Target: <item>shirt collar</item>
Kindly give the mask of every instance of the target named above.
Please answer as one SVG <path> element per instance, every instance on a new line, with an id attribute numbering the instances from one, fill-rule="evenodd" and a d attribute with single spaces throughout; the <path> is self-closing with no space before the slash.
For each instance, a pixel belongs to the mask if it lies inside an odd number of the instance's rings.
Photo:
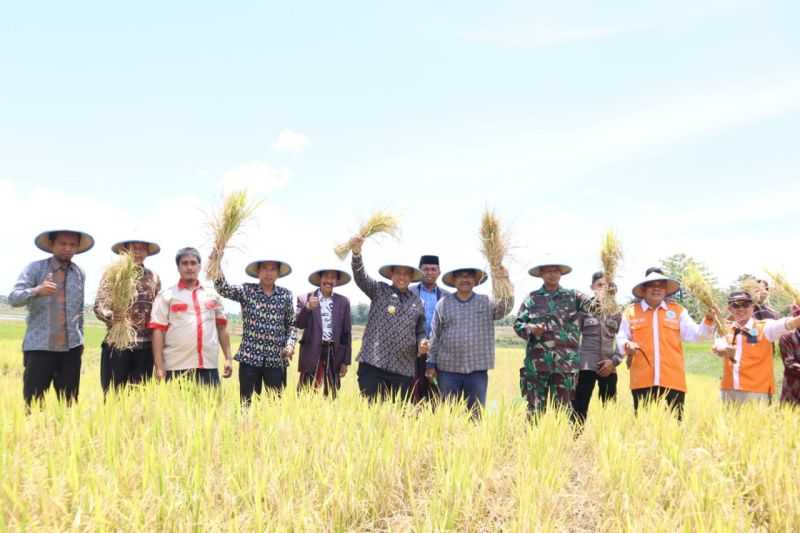
<path id="1" fill-rule="evenodd" d="M 644 298 L 640 302 L 643 311 L 647 311 L 651 308 L 649 304 L 648 304 Z M 658 307 L 662 308 L 663 309 L 667 311 L 668 307 L 665 300 L 662 300 L 662 301 Z"/>
<path id="2" fill-rule="evenodd" d="M 429 294 L 436 294 L 438 291 L 438 287 L 434 285 L 433 289 L 429 290 L 425 287 L 423 283 L 419 283 L 419 289 L 421 292 L 425 292 Z"/>
<path id="3" fill-rule="evenodd" d="M 183 279 L 179 279 L 177 287 L 180 289 L 193 290 L 193 288 L 191 288 L 185 283 Z M 199 280 L 198 280 L 194 288 L 195 289 L 203 289 L 203 287 Z"/>
<path id="4" fill-rule="evenodd" d="M 60 260 L 54 256 L 51 256 L 49 263 L 50 270 L 54 271 L 61 269 L 67 270 L 72 264 L 71 262 L 67 263 Z"/>

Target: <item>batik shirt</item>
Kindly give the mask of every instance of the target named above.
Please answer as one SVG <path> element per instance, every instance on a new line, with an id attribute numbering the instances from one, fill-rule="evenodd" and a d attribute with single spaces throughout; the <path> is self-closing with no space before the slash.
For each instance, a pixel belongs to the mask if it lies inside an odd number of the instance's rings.
<path id="1" fill-rule="evenodd" d="M 83 317 L 85 274 L 74 262 L 64 263 L 52 257 L 29 264 L 20 275 L 12 292 L 8 295 L 9 304 L 13 307 L 28 306 L 28 314 L 26 320 L 27 326 L 23 344 L 23 351 L 67 351 L 84 343 L 83 331 L 84 319 Z M 34 296 L 32 291 L 46 279 L 49 274 L 58 287 L 56 293 L 50 296 Z"/>
<path id="2" fill-rule="evenodd" d="M 296 338 L 296 331 L 294 327 L 294 309 L 292 292 L 282 287 L 275 286 L 271 295 L 266 294 L 258 283 L 245 283 L 241 285 L 231 285 L 222 277 L 214 283 L 216 290 L 224 297 L 241 304 L 243 327 L 242 341 L 234 359 L 249 366 L 278 368 L 289 365 L 287 359 L 283 357 L 282 351 L 286 348 L 294 349 Z"/>
<path id="3" fill-rule="evenodd" d="M 784 376 L 781 397 L 781 402 L 791 403 L 800 406 L 800 331 L 796 330 L 791 333 L 782 336 L 780 340 L 780 351 L 784 366 Z"/>
<path id="4" fill-rule="evenodd" d="M 128 314 L 132 325 L 136 332 L 136 347 L 140 347 L 145 344 L 152 343 L 152 329 L 148 328 L 153 303 L 157 295 L 161 290 L 161 283 L 158 274 L 142 266 L 142 274 L 137 284 L 137 293 L 135 301 Z M 104 275 L 100 282 L 95 299 L 94 312 L 97 318 L 110 328 L 113 323 L 113 318 L 111 292 L 111 285 Z"/>
<path id="5" fill-rule="evenodd" d="M 580 359 L 578 349 L 581 336 L 580 323 L 581 314 L 589 311 L 589 297 L 577 291 L 559 287 L 553 293 L 542 288 L 532 292 L 521 305 L 514 326 L 516 333 L 522 338 L 528 341 L 526 349 L 525 366 L 538 373 L 558 373 L 569 374 L 577 372 Z M 541 337 L 530 335 L 525 327 L 530 324 L 543 325 L 545 330 Z"/>

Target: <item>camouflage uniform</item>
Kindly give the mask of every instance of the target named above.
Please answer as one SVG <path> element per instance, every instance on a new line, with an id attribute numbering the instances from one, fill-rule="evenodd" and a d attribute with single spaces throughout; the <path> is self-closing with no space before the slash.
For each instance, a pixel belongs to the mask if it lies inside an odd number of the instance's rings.
<path id="1" fill-rule="evenodd" d="M 543 287 L 529 294 L 521 306 L 514 327 L 517 334 L 528 341 L 524 363 L 524 367 L 520 369 L 520 384 L 522 396 L 527 399 L 529 412 L 535 414 L 543 411 L 548 399 L 563 407 L 569 407 L 574 395 L 580 358 L 578 350 L 580 338 L 580 320 L 582 312 L 588 312 L 590 298 L 580 292 L 559 287 L 553 292 L 549 292 Z M 542 324 L 546 328 L 542 337 L 535 337 L 529 334 L 526 328 L 527 324 Z"/>

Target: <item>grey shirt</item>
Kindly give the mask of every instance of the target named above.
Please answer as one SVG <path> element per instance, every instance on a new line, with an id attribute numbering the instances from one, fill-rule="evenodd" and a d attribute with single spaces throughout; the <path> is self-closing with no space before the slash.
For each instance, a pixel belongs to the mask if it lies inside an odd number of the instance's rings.
<path id="1" fill-rule="evenodd" d="M 10 305 L 14 307 L 28 306 L 28 314 L 26 320 L 27 326 L 23 344 L 23 351 L 65 351 L 82 345 L 84 341 L 84 319 L 83 315 L 85 284 L 85 274 L 76 264 L 71 262 L 67 265 L 65 293 L 66 346 L 56 347 L 51 345 L 51 325 L 52 316 L 51 309 L 55 296 L 33 296 L 33 289 L 44 281 L 48 273 L 52 272 L 55 264 L 52 257 L 30 263 L 22 272 L 8 298 Z"/>
<path id="2" fill-rule="evenodd" d="M 494 321 L 502 319 L 513 309 L 514 302 L 513 297 L 496 302 L 485 295 L 474 293 L 468 300 L 462 301 L 454 294 L 447 295 L 438 302 L 432 324 L 431 346 L 428 358 L 428 365 L 442 371 L 465 374 L 494 368 L 495 358 L 495 342 Z"/>
<path id="3" fill-rule="evenodd" d="M 357 360 L 384 370 L 409 377 L 414 375 L 419 342 L 425 338 L 425 318 L 423 302 L 410 289 L 402 292 L 386 283 L 375 280 L 366 274 L 361 255 L 352 254 L 352 266 L 355 283 L 372 300 L 359 354 Z"/>
<path id="4" fill-rule="evenodd" d="M 579 323 L 581 330 L 581 339 L 579 351 L 580 357 L 580 370 L 589 370 L 596 371 L 598 363 L 602 360 L 610 359 L 618 366 L 624 358 L 616 351 L 615 338 L 620 326 L 621 320 L 621 314 L 605 317 L 586 313 L 581 316 Z"/>

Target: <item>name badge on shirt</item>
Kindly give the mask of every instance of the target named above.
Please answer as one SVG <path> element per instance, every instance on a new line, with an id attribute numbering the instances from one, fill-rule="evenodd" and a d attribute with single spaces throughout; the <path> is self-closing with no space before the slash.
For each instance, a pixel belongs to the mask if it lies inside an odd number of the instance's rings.
<path id="1" fill-rule="evenodd" d="M 670 319 L 674 319 L 677 318 L 676 312 L 672 310 L 668 310 L 666 313 L 666 318 Z"/>
<path id="2" fill-rule="evenodd" d="M 596 318 L 590 317 L 585 319 L 584 324 L 588 326 L 594 326 L 599 325 L 600 321 Z"/>

